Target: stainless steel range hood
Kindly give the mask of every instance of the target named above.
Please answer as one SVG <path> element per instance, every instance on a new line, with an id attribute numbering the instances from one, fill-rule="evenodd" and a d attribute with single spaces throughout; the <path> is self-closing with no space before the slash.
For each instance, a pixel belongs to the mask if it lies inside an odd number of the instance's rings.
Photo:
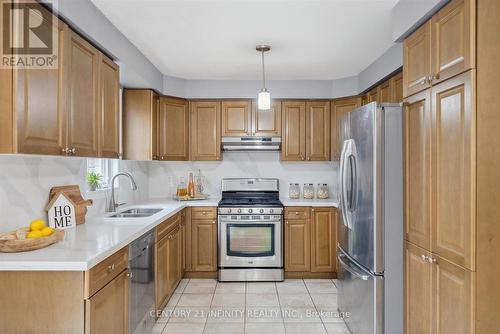
<path id="1" fill-rule="evenodd" d="M 275 137 L 222 137 L 222 150 L 225 151 L 279 151 L 281 148 L 281 138 Z"/>

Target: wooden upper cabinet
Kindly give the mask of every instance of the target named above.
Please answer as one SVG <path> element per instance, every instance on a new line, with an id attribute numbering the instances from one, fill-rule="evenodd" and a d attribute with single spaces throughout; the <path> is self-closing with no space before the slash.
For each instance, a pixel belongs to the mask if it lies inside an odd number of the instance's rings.
<path id="1" fill-rule="evenodd" d="M 310 207 L 287 207 L 285 214 L 285 271 L 294 272 L 294 271 L 303 272 L 307 272 L 311 270 L 310 254 L 311 248 L 310 223 Z"/>
<path id="2" fill-rule="evenodd" d="M 67 52 L 67 60 L 69 68 L 68 73 L 69 78 L 67 84 L 68 91 L 67 120 L 68 124 L 67 141 L 67 147 L 75 150 L 73 155 L 90 157 L 98 155 L 98 115 L 99 103 L 98 98 L 99 66 L 100 52 L 88 42 L 72 30 L 69 37 Z"/>
<path id="3" fill-rule="evenodd" d="M 432 34 L 432 84 L 435 84 L 467 70 L 475 67 L 475 1 L 471 0 L 453 0 L 433 16 L 430 22 Z"/>
<path id="4" fill-rule="evenodd" d="M 306 103 L 303 101 L 284 101 L 282 104 L 282 141 L 281 160 L 288 161 L 298 161 L 305 160 L 306 156 Z"/>
<path id="5" fill-rule="evenodd" d="M 213 161 L 220 160 L 221 152 L 221 102 L 211 101 L 195 101 L 190 103 L 191 116 L 190 119 L 191 130 L 190 134 L 191 142 L 191 160 L 204 160 Z"/>
<path id="6" fill-rule="evenodd" d="M 336 213 L 335 209 L 329 208 L 312 208 L 311 211 L 312 215 L 311 220 L 311 272 L 336 272 L 336 228 L 335 224 L 336 220 Z"/>
<path id="7" fill-rule="evenodd" d="M 379 96 L 379 94 L 378 87 L 375 88 L 371 90 L 367 93 L 367 103 L 376 102 Z"/>
<path id="8" fill-rule="evenodd" d="M 393 92 L 392 85 L 392 81 L 389 79 L 384 82 L 378 86 L 378 91 L 377 102 L 382 103 L 389 103 L 393 101 L 393 95 L 392 97 Z"/>
<path id="9" fill-rule="evenodd" d="M 362 105 L 361 97 L 353 97 L 351 98 L 345 98 L 337 99 L 332 102 L 331 123 L 331 160 L 336 161 L 340 161 L 341 145 L 342 147 L 341 136 L 342 131 L 341 127 L 341 123 L 343 116 Z"/>
<path id="10" fill-rule="evenodd" d="M 120 88 L 119 77 L 119 66 L 106 56 L 101 56 L 99 72 L 100 73 L 99 88 L 99 153 L 99 157 L 112 158 L 119 158 L 119 151 L 119 92 Z"/>
<path id="11" fill-rule="evenodd" d="M 361 104 L 362 106 L 367 104 L 368 102 L 368 94 L 364 94 L 366 95 L 362 95 L 361 98 Z"/>
<path id="12" fill-rule="evenodd" d="M 254 136 L 281 137 L 281 123 L 282 115 L 281 102 L 277 101 L 271 103 L 271 110 L 258 110 L 256 102 L 252 102 L 252 133 Z"/>
<path id="13" fill-rule="evenodd" d="M 127 270 L 125 270 L 103 288 L 91 297 L 85 301 L 85 334 L 97 334 L 101 333 L 118 334 L 128 333 L 128 313 L 129 277 L 127 277 Z"/>
<path id="14" fill-rule="evenodd" d="M 161 97 L 160 102 L 158 119 L 159 127 L 158 133 L 159 139 L 159 160 L 175 160 L 180 161 L 185 160 L 189 160 L 189 115 L 188 104 L 187 100 Z"/>
<path id="15" fill-rule="evenodd" d="M 193 219 L 191 225 L 192 223 L 191 243 L 192 241 L 192 271 L 217 271 L 217 227 L 215 219 Z"/>
<path id="16" fill-rule="evenodd" d="M 123 158 L 129 160 L 158 160 L 158 121 L 159 97 L 154 91 L 146 89 L 125 89 L 123 95 Z"/>
<path id="17" fill-rule="evenodd" d="M 391 78 L 391 84 L 392 94 L 391 93 L 392 100 L 389 102 L 399 103 L 403 102 L 403 78 L 402 71 Z"/>
<path id="18" fill-rule="evenodd" d="M 53 29 L 58 29 L 58 69 L 17 69 L 13 70 L 12 84 L 13 88 L 8 91 L 13 94 L 13 110 L 9 108 L 3 109 L 1 126 L 2 153 L 23 153 L 57 155 L 66 154 L 62 151 L 65 147 L 66 135 L 65 113 L 66 109 L 66 63 L 63 59 L 65 54 L 64 48 L 67 43 L 67 39 L 70 32 L 69 28 L 61 21 L 54 19 L 51 26 L 47 21 L 43 20 L 39 28 L 46 34 L 51 34 Z M 37 21 L 42 17 L 35 11 L 30 11 L 30 15 L 35 16 Z M 47 11 L 43 7 L 39 6 L 40 11 Z M 10 78 L 6 74 L 5 81 Z M 94 155 L 97 153 L 94 145 Z M 7 100 L 1 100 L 3 104 Z"/>
<path id="19" fill-rule="evenodd" d="M 330 101 L 310 101 L 306 103 L 306 159 L 309 161 L 325 161 L 330 160 L 330 124 Z"/>
<path id="20" fill-rule="evenodd" d="M 473 81 L 473 73 L 467 72 L 439 84 L 432 89 L 432 108 L 433 112 L 432 125 L 432 184 L 433 203 L 432 210 L 432 251 L 452 262 L 463 267 L 475 270 L 475 257 L 473 252 L 476 244 L 476 226 L 475 222 L 476 206 L 475 186 L 476 170 L 475 164 L 476 136 L 475 107 Z"/>
<path id="21" fill-rule="evenodd" d="M 235 136 L 239 137 L 244 136 L 252 136 L 252 124 L 251 126 L 252 119 L 251 112 L 252 114 L 251 101 L 222 101 L 222 136 Z"/>
<path id="22" fill-rule="evenodd" d="M 428 250 L 431 250 L 430 246 L 431 214 L 430 216 L 431 202 L 430 166 L 431 160 L 431 98 L 429 89 L 405 99 L 404 110 L 404 156 L 405 166 L 404 173 L 405 215 L 404 219 L 405 235 L 405 239 L 415 244 Z"/>
<path id="23" fill-rule="evenodd" d="M 431 26 L 430 22 L 427 22 L 407 38 L 404 40 L 403 47 L 403 96 L 406 97 L 430 87 L 429 76 L 431 72 Z"/>
<path id="24" fill-rule="evenodd" d="M 444 334 L 449 333 L 474 334 L 476 325 L 475 320 L 475 272 L 473 272 L 451 263 L 440 257 L 432 255 L 436 262 L 432 265 L 432 307 L 434 318 L 432 322 L 433 326 L 433 333 Z M 421 304 L 419 308 L 424 307 Z M 412 317 L 417 316 L 414 313 Z"/>
<path id="25" fill-rule="evenodd" d="M 405 240 L 404 245 L 405 249 L 404 254 L 404 284 L 405 288 L 404 299 L 404 318 L 405 334 L 430 334 L 432 327 L 432 264 L 427 261 L 427 258 L 431 256 L 431 253 L 410 243 Z"/>

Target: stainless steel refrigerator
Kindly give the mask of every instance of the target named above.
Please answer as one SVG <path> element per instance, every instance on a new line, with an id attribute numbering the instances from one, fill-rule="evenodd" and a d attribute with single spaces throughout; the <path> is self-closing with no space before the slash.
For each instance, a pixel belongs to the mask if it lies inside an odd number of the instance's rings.
<path id="1" fill-rule="evenodd" d="M 340 210 L 343 222 L 338 225 L 338 307 L 348 327 L 353 334 L 403 334 L 403 160 L 403 144 L 402 109 L 399 104 L 377 104 L 373 102 L 350 112 L 341 121 L 341 139 L 342 149 L 339 171 Z"/>

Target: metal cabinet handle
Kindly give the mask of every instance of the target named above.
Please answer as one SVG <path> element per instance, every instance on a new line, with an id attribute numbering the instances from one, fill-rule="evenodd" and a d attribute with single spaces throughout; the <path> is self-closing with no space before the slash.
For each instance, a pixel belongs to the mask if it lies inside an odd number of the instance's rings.
<path id="1" fill-rule="evenodd" d="M 158 156 L 157 155 L 153 155 L 152 158 L 154 160 L 158 160 Z"/>
<path id="2" fill-rule="evenodd" d="M 126 276 L 131 279 L 133 278 L 133 273 L 131 272 L 127 272 Z"/>
<path id="3" fill-rule="evenodd" d="M 437 264 L 437 259 L 436 259 L 432 257 L 428 257 L 428 262 L 432 264 Z"/>
<path id="4" fill-rule="evenodd" d="M 300 156 L 301 160 L 305 160 L 305 159 L 302 155 Z"/>
<path id="5" fill-rule="evenodd" d="M 422 254 L 421 257 L 422 261 L 423 261 L 427 262 L 428 260 L 428 256 Z"/>
<path id="6" fill-rule="evenodd" d="M 310 161 L 310 157 L 308 155 L 307 160 L 308 161 Z"/>
<path id="7" fill-rule="evenodd" d="M 299 212 L 297 211 L 296 210 L 295 215 L 299 215 Z"/>
<path id="8" fill-rule="evenodd" d="M 289 223 L 289 221 L 286 221 L 287 226 Z"/>
<path id="9" fill-rule="evenodd" d="M 76 152 L 76 148 L 71 148 L 70 152 L 73 156 Z"/>
<path id="10" fill-rule="evenodd" d="M 109 274 L 110 273 L 115 270 L 115 264 L 113 264 L 109 266 L 108 266 L 107 270 Z"/>
<path id="11" fill-rule="evenodd" d="M 428 80 L 427 76 L 426 78 L 425 76 L 420 82 L 421 85 L 423 85 L 427 84 Z"/>
<path id="12" fill-rule="evenodd" d="M 216 221 L 212 221 L 212 224 L 216 224 Z"/>
<path id="13" fill-rule="evenodd" d="M 62 147 L 61 152 L 67 154 L 69 150 L 68 148 L 63 148 Z"/>

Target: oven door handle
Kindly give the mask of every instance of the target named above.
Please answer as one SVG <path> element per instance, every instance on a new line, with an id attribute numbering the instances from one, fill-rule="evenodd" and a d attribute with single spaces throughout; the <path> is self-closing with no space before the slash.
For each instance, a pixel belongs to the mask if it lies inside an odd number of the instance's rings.
<path id="1" fill-rule="evenodd" d="M 243 220 L 245 221 L 239 220 L 221 220 L 223 219 L 219 220 L 219 223 L 223 223 L 240 224 L 253 224 L 251 223 L 258 224 L 268 224 L 272 223 L 273 224 L 282 223 L 282 220 Z"/>

